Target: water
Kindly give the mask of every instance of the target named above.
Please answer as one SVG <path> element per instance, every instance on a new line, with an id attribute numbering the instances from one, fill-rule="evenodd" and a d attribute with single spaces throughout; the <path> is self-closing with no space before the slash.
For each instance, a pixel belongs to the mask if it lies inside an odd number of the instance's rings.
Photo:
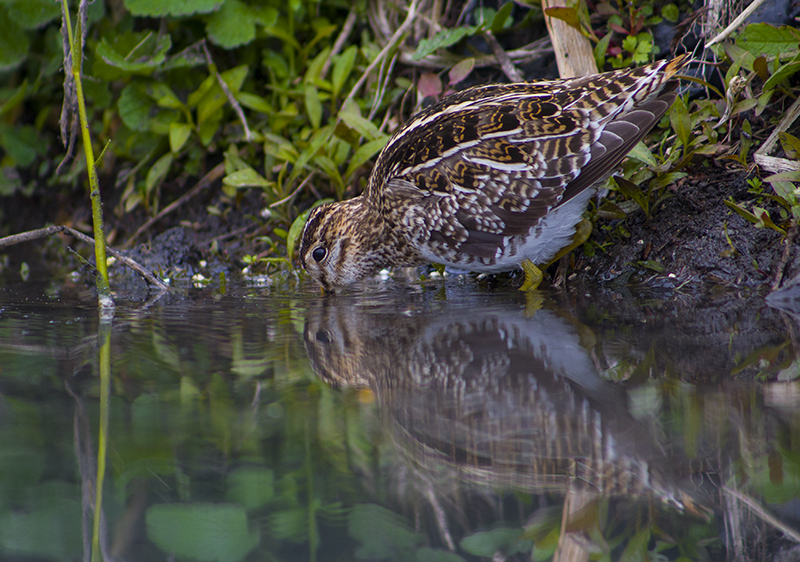
<path id="1" fill-rule="evenodd" d="M 190 288 L 149 303 L 120 303 L 112 319 L 100 321 L 89 294 L 78 288 L 2 285 L 0 294 L 0 560 L 85 560 L 91 550 L 98 443 L 108 443 L 98 545 L 108 560 L 414 560 L 422 562 L 472 560 L 670 560 L 799 559 L 790 537 L 800 522 L 800 394 L 796 319 L 750 294 L 639 293 L 590 289 L 525 296 L 509 287 L 453 280 L 423 284 L 381 283 L 337 297 L 324 297 L 308 283 L 269 288 L 251 286 Z M 98 356 L 107 335 L 110 342 L 110 373 L 107 400 Z M 108 405 L 107 435 L 101 436 L 101 403 Z"/>

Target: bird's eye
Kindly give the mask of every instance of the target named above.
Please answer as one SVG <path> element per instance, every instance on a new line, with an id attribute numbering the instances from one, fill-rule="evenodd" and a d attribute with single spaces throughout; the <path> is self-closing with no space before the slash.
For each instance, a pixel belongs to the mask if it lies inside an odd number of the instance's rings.
<path id="1" fill-rule="evenodd" d="M 327 330 L 323 330 L 321 329 L 316 332 L 315 337 L 316 335 L 316 341 L 319 343 L 324 343 L 322 344 L 330 343 L 330 336 Z"/>
<path id="2" fill-rule="evenodd" d="M 325 258 L 327 254 L 327 250 L 326 249 L 322 247 L 317 247 L 319 248 L 314 249 L 312 253 L 312 257 L 316 262 L 320 262 Z"/>

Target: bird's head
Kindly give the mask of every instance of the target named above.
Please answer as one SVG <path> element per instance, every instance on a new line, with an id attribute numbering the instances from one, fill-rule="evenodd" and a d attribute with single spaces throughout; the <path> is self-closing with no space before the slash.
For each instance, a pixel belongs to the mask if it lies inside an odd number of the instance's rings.
<path id="1" fill-rule="evenodd" d="M 381 234 L 373 227 L 373 223 L 364 219 L 368 215 L 366 207 L 360 196 L 346 201 L 319 206 L 311 211 L 302 235 L 299 255 L 302 266 L 324 290 L 333 291 L 350 284 L 379 269 L 380 265 L 377 261 L 377 257 L 370 247 L 370 241 L 376 242 Z"/>

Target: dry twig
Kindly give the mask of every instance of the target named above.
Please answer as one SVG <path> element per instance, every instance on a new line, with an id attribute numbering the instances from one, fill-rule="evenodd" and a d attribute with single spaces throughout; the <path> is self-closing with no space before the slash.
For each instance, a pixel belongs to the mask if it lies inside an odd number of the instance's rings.
<path id="1" fill-rule="evenodd" d="M 95 242 L 93 238 L 81 232 L 66 226 L 51 226 L 40 229 L 29 231 L 6 237 L 0 239 L 0 248 L 38 239 L 58 233 L 67 233 L 79 239 L 88 245 L 93 246 Z M 169 286 L 155 276 L 134 260 L 107 246 L 107 252 L 118 260 L 138 273 L 149 283 L 164 291 L 169 290 Z"/>
<path id="2" fill-rule="evenodd" d="M 221 177 L 224 173 L 225 168 L 224 163 L 220 163 L 203 177 L 194 187 L 172 203 L 166 207 L 154 217 L 145 222 L 126 242 L 123 247 L 130 247 L 137 238 L 153 224 L 182 205 L 212 183 Z"/>

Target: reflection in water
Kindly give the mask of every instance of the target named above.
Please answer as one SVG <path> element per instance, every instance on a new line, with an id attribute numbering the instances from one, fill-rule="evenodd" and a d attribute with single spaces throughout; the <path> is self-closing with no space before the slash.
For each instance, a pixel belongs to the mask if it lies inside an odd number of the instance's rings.
<path id="1" fill-rule="evenodd" d="M 168 296 L 147 308 L 118 306 L 112 333 L 107 477 L 103 499 L 109 557 L 118 560 L 394 560 L 426 562 L 617 559 L 772 560 L 800 520 L 800 383 L 792 379 L 797 365 L 797 323 L 763 306 L 709 298 L 699 307 L 686 297 L 648 299 L 573 295 L 562 310 L 549 299 L 545 308 L 525 316 L 519 294 L 434 284 L 324 299 L 315 291 L 242 288 L 223 294 L 213 288 Z M 82 488 L 93 475 L 102 390 L 96 358 L 100 339 L 97 312 L 56 298 L 27 300 L 0 287 L 0 560 L 83 560 L 81 516 L 90 516 L 94 498 Z"/>
<path id="2" fill-rule="evenodd" d="M 675 471 L 686 464 L 655 438 L 645 425 L 634 420 L 628 409 L 626 396 L 617 386 L 600 379 L 574 328 L 550 310 L 539 310 L 528 319 L 516 307 L 482 310 L 447 308 L 392 315 L 333 296 L 310 307 L 303 336 L 312 366 L 319 377 L 335 386 L 368 387 L 375 395 L 400 448 L 425 474 L 424 479 L 436 478 L 439 489 L 451 491 L 462 480 L 500 489 L 532 493 L 559 492 L 581 507 L 602 497 L 654 498 L 671 507 L 707 519 L 695 486 Z M 438 522 L 447 539 L 444 521 Z"/>

